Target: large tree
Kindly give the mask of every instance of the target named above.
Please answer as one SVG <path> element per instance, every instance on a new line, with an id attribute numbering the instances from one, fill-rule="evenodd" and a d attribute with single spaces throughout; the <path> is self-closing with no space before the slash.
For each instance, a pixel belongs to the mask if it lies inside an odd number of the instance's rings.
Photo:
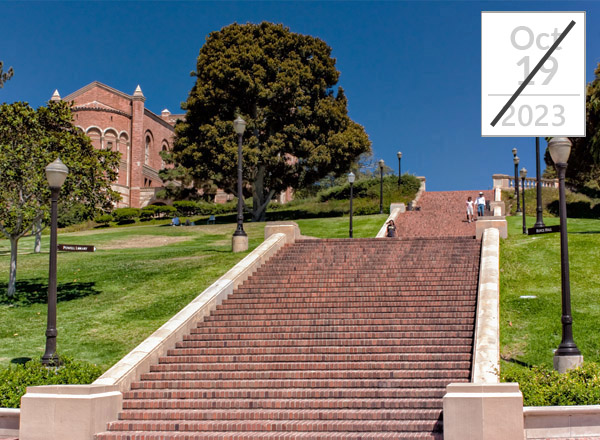
<path id="1" fill-rule="evenodd" d="M 247 123 L 243 151 L 245 188 L 251 188 L 253 220 L 264 220 L 266 208 L 273 195 L 288 188 L 303 188 L 332 172 L 338 175 L 347 171 L 359 155 L 370 150 L 370 141 L 362 126 L 352 121 L 347 115 L 347 100 L 341 87 L 334 90 L 339 76 L 330 47 L 319 38 L 293 33 L 282 25 L 265 22 L 259 24 L 233 24 L 209 35 L 197 58 L 196 81 L 184 106 L 187 119 L 176 126 L 176 138 L 170 159 L 176 166 L 162 175 L 169 180 L 169 173 L 181 173 L 182 168 L 196 184 L 211 182 L 236 196 L 237 166 L 237 138 L 233 128 L 233 120 L 240 115 Z"/>
<path id="2" fill-rule="evenodd" d="M 24 102 L 0 105 L 0 232 L 11 242 L 11 257 L 8 296 L 13 296 L 15 292 L 17 264 L 17 249 L 19 239 L 28 234 L 36 234 L 39 228 L 47 224 L 49 213 L 50 192 L 45 174 L 45 167 L 59 156 L 69 169 L 69 174 L 61 190 L 60 201 L 65 204 L 79 202 L 92 214 L 98 207 L 109 208 L 120 196 L 109 187 L 115 179 L 119 160 L 119 153 L 94 149 L 89 138 L 73 125 L 70 105 L 64 102 L 49 102 L 47 107 L 39 107 L 36 111 Z"/>
<path id="3" fill-rule="evenodd" d="M 595 71 L 595 79 L 587 85 L 586 94 L 586 136 L 582 137 L 570 138 L 573 144 L 571 153 L 569 157 L 566 175 L 567 183 L 571 186 L 581 191 L 593 192 L 596 195 L 600 194 L 600 62 Z M 554 165 L 548 151 L 546 151 L 545 158 L 547 166 L 545 173 L 546 177 L 555 177 Z"/>
<path id="4" fill-rule="evenodd" d="M 14 72 L 12 67 L 11 67 L 5 72 L 3 69 L 3 63 L 4 62 L 0 61 L 0 88 L 3 88 L 5 82 L 7 81 L 13 76 Z"/>

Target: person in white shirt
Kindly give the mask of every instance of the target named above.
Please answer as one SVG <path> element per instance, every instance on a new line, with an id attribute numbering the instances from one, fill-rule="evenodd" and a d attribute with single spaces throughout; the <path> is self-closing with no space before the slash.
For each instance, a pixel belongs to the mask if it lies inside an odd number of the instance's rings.
<path id="1" fill-rule="evenodd" d="M 477 207 L 478 216 L 484 216 L 485 203 L 485 198 L 483 194 L 483 192 L 479 192 L 479 196 L 474 203 L 478 206 Z"/>
<path id="2" fill-rule="evenodd" d="M 468 223 L 471 223 L 473 220 L 474 207 L 474 203 L 472 199 L 473 198 L 469 196 L 466 202 L 467 216 Z"/>

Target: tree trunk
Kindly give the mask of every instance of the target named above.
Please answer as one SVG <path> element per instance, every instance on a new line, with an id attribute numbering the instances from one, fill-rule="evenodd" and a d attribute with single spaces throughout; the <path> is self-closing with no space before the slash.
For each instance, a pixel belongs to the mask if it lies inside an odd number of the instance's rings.
<path id="1" fill-rule="evenodd" d="M 17 262 L 17 256 L 18 242 L 19 238 L 12 237 L 10 238 L 11 248 L 10 271 L 8 289 L 7 295 L 10 297 L 14 296 L 16 292 L 16 284 Z"/>
<path id="2" fill-rule="evenodd" d="M 253 184 L 253 206 L 252 215 L 253 213 L 252 221 L 255 222 L 259 221 L 263 223 L 266 219 L 266 210 L 270 200 L 273 196 L 274 192 L 273 190 L 265 192 L 264 183 L 265 166 L 259 163 Z"/>
<path id="3" fill-rule="evenodd" d="M 42 227 L 42 223 L 41 219 L 36 222 L 34 227 L 36 232 L 35 233 L 35 238 L 34 253 L 40 253 L 41 251 L 41 239 Z"/>

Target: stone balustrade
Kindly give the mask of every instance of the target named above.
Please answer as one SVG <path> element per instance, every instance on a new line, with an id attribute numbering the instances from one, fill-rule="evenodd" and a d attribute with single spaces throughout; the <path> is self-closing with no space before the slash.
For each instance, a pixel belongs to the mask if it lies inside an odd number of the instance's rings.
<path id="1" fill-rule="evenodd" d="M 493 174 L 493 185 L 494 189 L 499 188 L 503 190 L 514 190 L 515 186 L 515 181 L 514 176 L 503 174 Z M 558 179 L 541 179 L 542 188 L 558 188 Z M 527 177 L 524 183 L 525 189 L 536 188 L 536 177 Z M 522 188 L 522 181 L 519 177 L 519 187 Z"/>

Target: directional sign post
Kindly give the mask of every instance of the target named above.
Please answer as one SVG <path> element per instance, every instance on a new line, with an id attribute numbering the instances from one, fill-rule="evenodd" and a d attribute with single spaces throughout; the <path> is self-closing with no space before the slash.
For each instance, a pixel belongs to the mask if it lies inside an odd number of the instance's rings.
<path id="1" fill-rule="evenodd" d="M 482 12 L 482 136 L 541 137 L 555 136 L 584 137 L 586 128 L 585 113 L 586 84 L 585 77 L 585 12 Z"/>
<path id="2" fill-rule="evenodd" d="M 535 235 L 551 233 L 556 233 L 560 232 L 560 225 L 557 225 L 553 226 L 535 227 L 527 229 L 527 234 L 530 235 Z"/>
<path id="3" fill-rule="evenodd" d="M 57 248 L 61 251 L 78 252 L 95 252 L 96 250 L 95 246 L 89 245 L 74 245 L 62 244 L 58 244 Z"/>

